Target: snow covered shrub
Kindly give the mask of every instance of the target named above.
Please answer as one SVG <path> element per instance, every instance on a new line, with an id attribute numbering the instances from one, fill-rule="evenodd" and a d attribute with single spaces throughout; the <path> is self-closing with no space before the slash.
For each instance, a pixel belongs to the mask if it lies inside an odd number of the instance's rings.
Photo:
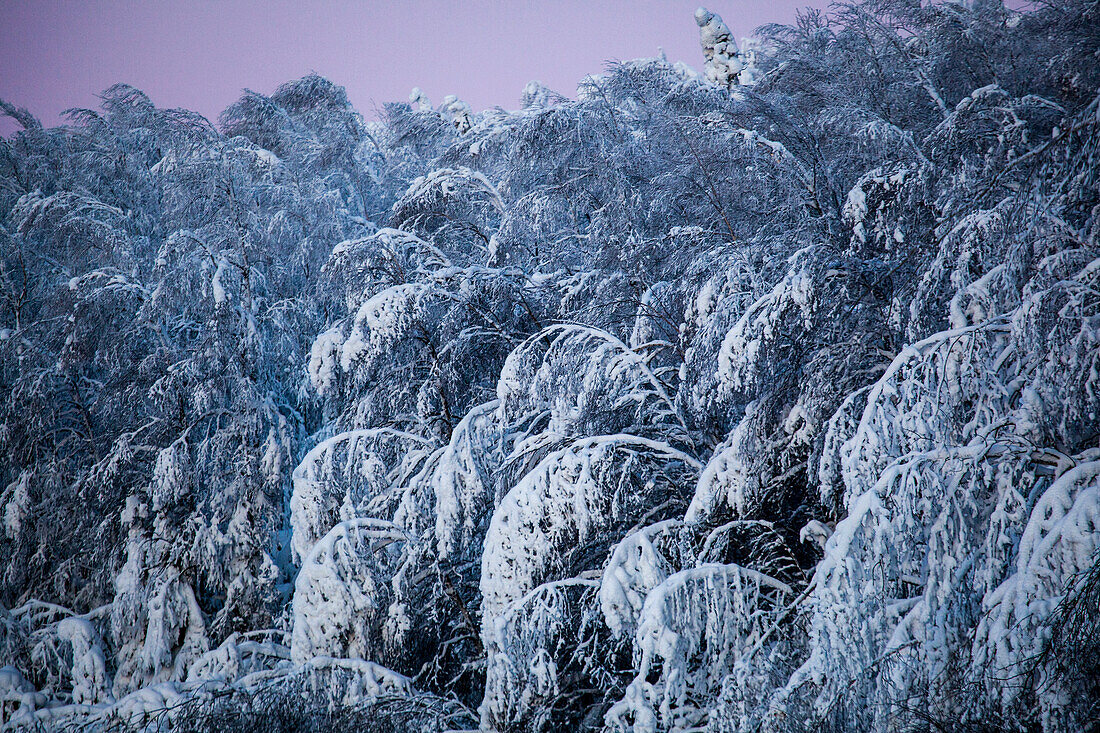
<path id="1" fill-rule="evenodd" d="M 687 565 L 691 552 L 682 546 L 682 522 L 677 519 L 667 519 L 632 531 L 616 544 L 602 572 L 599 594 L 601 608 L 607 625 L 616 638 L 632 634 L 636 629 L 643 604 L 651 591 L 679 569 Z"/>
<path id="2" fill-rule="evenodd" d="M 1082 464 L 1062 475 L 1039 497 L 1020 538 L 1020 548 L 1012 574 L 983 599 L 983 616 L 975 635 L 971 673 L 984 682 L 984 693 L 991 696 L 990 707 L 1000 710 L 1005 719 L 1019 719 L 1035 712 L 1030 707 L 1038 703 L 1039 719 L 1046 730 L 1066 730 L 1087 725 L 1091 713 L 1088 701 L 1074 700 L 1074 690 L 1056 675 L 1037 681 L 1044 694 L 1033 700 L 1024 684 L 1002 681 L 1006 677 L 1026 677 L 1026 670 L 1041 651 L 1048 635 L 1048 623 L 1054 607 L 1064 591 L 1073 591 L 1077 577 L 1092 567 L 1100 544 L 1100 460 Z"/>
<path id="3" fill-rule="evenodd" d="M 502 458 L 501 453 L 503 437 L 498 418 L 499 402 L 494 400 L 470 410 L 454 430 L 450 442 L 427 476 L 434 498 L 435 534 L 438 556 L 443 560 L 453 559 L 456 564 L 475 558 L 479 552 L 493 510 L 501 498 L 495 494 L 492 477 Z"/>
<path id="4" fill-rule="evenodd" d="M 302 683 L 293 682 L 269 685 L 258 691 L 235 691 L 211 700 L 201 699 L 185 704 L 172 720 L 173 730 L 194 733 L 216 730 L 231 733 L 389 733 L 393 731 L 406 731 L 410 733 L 442 733 L 447 730 L 462 729 L 472 724 L 470 714 L 452 701 L 429 695 L 410 696 L 387 691 L 378 696 L 367 696 L 346 705 L 332 706 L 318 705 L 311 694 L 312 690 Z"/>
<path id="5" fill-rule="evenodd" d="M 406 231 L 390 228 L 383 228 L 365 237 L 342 242 L 334 247 L 322 270 L 329 280 L 329 287 L 338 292 L 343 291 L 345 306 L 349 312 L 356 312 L 365 301 L 390 287 L 420 280 L 451 264 L 450 258 L 435 246 Z M 322 389 L 323 381 L 315 378 L 315 382 L 322 381 L 317 387 Z"/>
<path id="6" fill-rule="evenodd" d="M 812 497 L 810 463 L 821 454 L 828 420 L 848 393 L 872 380 L 891 347 L 885 324 L 889 289 L 879 266 L 862 260 L 834 258 L 809 247 L 790 257 L 788 273 L 768 292 L 752 303 L 726 333 L 718 353 L 717 384 L 719 397 L 731 405 L 747 404 L 740 420 L 716 449 L 702 475 L 686 518 L 690 523 L 719 524 L 731 518 L 764 518 L 777 521 L 793 546 L 797 546 L 795 527 L 801 528 L 810 518 Z"/>
<path id="7" fill-rule="evenodd" d="M 244 634 L 231 634 L 218 647 L 207 652 L 189 666 L 187 682 L 203 683 L 217 681 L 233 684 L 246 688 L 253 683 L 249 680 L 262 680 L 268 677 L 290 657 L 290 648 L 276 639 L 285 640 L 287 633 L 277 630 L 257 630 Z"/>
<path id="8" fill-rule="evenodd" d="M 1023 683 L 1006 682 L 1023 659 L 1038 654 L 1039 648 L 1013 653 L 1019 642 L 1007 642 L 1007 628 L 1030 627 L 1029 639 L 1040 633 L 1066 584 L 1090 566 L 1097 538 L 1088 488 L 1093 448 L 1070 455 L 1053 446 L 1082 446 L 1062 422 L 1056 426 L 1048 421 L 1062 410 L 1090 404 L 1091 358 L 1076 357 L 1079 312 L 1057 292 L 1090 274 L 1095 261 L 1055 288 L 1028 294 L 1010 322 L 995 318 L 980 325 L 943 332 L 906 348 L 869 394 L 859 427 L 841 449 L 847 515 L 829 542 L 810 599 L 813 614 L 811 659 L 789 684 L 792 689 L 812 679 L 824 683 L 817 714 L 833 720 L 878 727 L 906 717 L 915 699 L 931 715 L 943 720 L 979 709 L 1015 721 L 1031 715 L 1016 701 L 1034 692 Z M 1064 330 L 1075 335 L 1054 349 L 1063 355 L 1058 375 L 1044 370 L 1045 352 L 1021 347 L 1038 337 L 1029 314 L 1052 297 L 1065 304 L 1055 318 L 1043 321 L 1048 340 Z M 1033 549 L 1065 513 L 1068 556 L 1061 557 L 1056 533 L 1037 557 Z M 969 679 L 979 680 L 1001 700 L 972 708 Z M 1073 728 L 1053 702 L 1054 709 L 1036 711 L 1047 730 Z M 864 702 L 848 708 L 847 689 L 861 689 Z M 1013 593 L 1025 594 L 1017 603 L 1000 601 Z M 1000 619 L 1011 607 L 1020 618 Z"/>
<path id="9" fill-rule="evenodd" d="M 594 570 L 617 527 L 626 528 L 644 516 L 654 518 L 682 507 L 686 498 L 682 486 L 699 467 L 693 458 L 665 444 L 629 435 L 611 435 L 580 439 L 548 455 L 505 495 L 495 512 L 486 537 L 481 576 L 483 628 L 490 639 L 495 618 L 506 606 L 552 576 L 565 577 L 587 570 Z M 510 536 L 519 531 L 525 539 L 522 543 L 514 543 Z"/>
<path id="10" fill-rule="evenodd" d="M 549 289 L 524 277 L 520 271 L 474 266 L 455 268 L 439 250 L 410 234 L 384 229 L 366 240 L 339 245 L 327 266 L 334 277 L 354 284 L 355 293 L 348 289 L 347 304 L 353 315 L 334 324 L 314 341 L 309 362 L 310 378 L 334 413 L 335 422 L 346 429 L 395 424 L 445 440 L 468 409 L 488 399 L 501 364 L 511 348 L 542 321 L 548 308 Z"/>

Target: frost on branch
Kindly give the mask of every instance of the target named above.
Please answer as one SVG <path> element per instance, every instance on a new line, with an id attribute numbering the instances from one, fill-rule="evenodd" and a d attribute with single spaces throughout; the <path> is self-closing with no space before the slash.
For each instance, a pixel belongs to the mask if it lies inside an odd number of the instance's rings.
<path id="1" fill-rule="evenodd" d="M 317 541 L 339 521 L 368 516 L 391 517 L 399 497 L 391 492 L 391 488 L 409 476 L 427 446 L 427 441 L 409 433 L 382 428 L 343 432 L 325 440 L 308 452 L 293 473 L 293 491 L 290 498 L 291 546 L 296 561 L 303 561 Z"/>
<path id="2" fill-rule="evenodd" d="M 230 683 L 241 689 L 248 689 L 261 686 L 277 674 L 276 670 L 290 658 L 292 652 L 284 643 L 288 633 L 276 630 L 255 630 L 243 634 L 233 633 L 216 648 L 204 654 L 189 666 L 187 678 L 188 683 L 201 683 L 215 681 Z"/>
<path id="3" fill-rule="evenodd" d="M 615 637 L 633 635 L 646 598 L 651 591 L 684 565 L 680 540 L 682 521 L 668 518 L 629 533 L 615 546 L 601 576 L 599 599 L 605 622 Z"/>
<path id="4" fill-rule="evenodd" d="M 532 80 L 526 84 L 521 94 L 520 101 L 521 107 L 525 109 L 532 108 L 538 108 L 543 109 L 551 107 L 563 101 L 562 95 L 558 94 L 537 80 Z"/>
<path id="5" fill-rule="evenodd" d="M 768 689 L 776 673 L 760 675 L 760 667 L 773 652 L 763 647 L 783 643 L 767 634 L 787 604 L 795 598 L 793 589 L 781 581 L 737 565 L 705 564 L 671 575 L 647 596 L 635 636 L 636 676 L 621 699 L 606 715 L 607 729 L 625 731 L 686 730 L 706 723 L 709 706 L 726 685 L 738 688 L 734 696 L 752 706 Z"/>
<path id="6" fill-rule="evenodd" d="M 1020 714 L 1029 703 L 1026 686 L 1019 683 L 1004 684 L 1001 679 L 1025 678 L 1029 667 L 1043 650 L 1050 617 L 1065 594 L 1074 591 L 1078 578 L 1095 564 L 1100 543 L 1100 461 L 1093 460 L 1069 470 L 1050 486 L 1037 501 L 1019 542 L 1019 550 L 1011 576 L 985 596 L 982 603 L 983 614 L 974 638 L 971 674 L 983 682 L 984 692 L 1007 719 Z M 1039 683 L 1051 686 L 1049 697 L 1042 698 L 1040 716 L 1045 730 L 1066 730 L 1087 726 L 1084 717 L 1087 701 L 1073 699 L 1075 690 L 1065 688 L 1055 676 Z"/>
<path id="7" fill-rule="evenodd" d="M 495 730 L 706 729 L 709 733 L 966 729 L 1078 731 L 1100 718 L 1096 477 L 1100 406 L 1100 117 L 1097 4 L 1091 0 L 1026 4 L 857 0 L 802 14 L 794 27 L 765 27 L 739 51 L 722 19 L 704 10 L 698 17 L 707 77 L 663 57 L 620 62 L 583 81 L 574 100 L 529 85 L 520 110 L 477 113 L 453 98 L 434 108 L 421 94 L 366 121 L 339 87 L 313 74 L 266 95 L 247 91 L 216 124 L 188 111 L 159 109 L 140 91 L 120 84 L 52 130 L 5 101 L 0 110 L 22 128 L 0 140 L 0 601 L 0 712 L 17 728 L 213 730 L 262 727 L 468 730 L 478 723 Z"/>
<path id="8" fill-rule="evenodd" d="M 410 92 L 409 99 L 410 104 L 419 112 L 430 112 L 432 109 L 432 104 L 429 97 L 418 87 L 414 87 Z"/>
<path id="9" fill-rule="evenodd" d="M 628 432 L 676 437 L 683 436 L 683 427 L 667 387 L 642 355 L 608 332 L 590 327 L 565 324 L 551 327 L 531 337 L 510 354 L 501 371 L 497 386 L 501 417 L 506 425 L 524 426 L 529 432 L 534 425 L 545 425 L 545 433 L 562 438 L 577 435 Z"/>
<path id="10" fill-rule="evenodd" d="M 483 722 L 501 705 L 489 693 L 503 693 L 504 683 L 491 675 L 508 673 L 508 663 L 497 664 L 496 657 L 506 652 L 506 617 L 508 610 L 543 582 L 576 576 L 585 571 L 597 571 L 615 537 L 643 518 L 672 514 L 684 501 L 680 489 L 698 467 L 693 459 L 667 445 L 627 435 L 584 438 L 548 455 L 509 491 L 495 511 L 486 536 L 481 575 L 482 638 L 488 655 L 487 697 L 483 705 Z"/>
<path id="11" fill-rule="evenodd" d="M 685 515 L 685 521 L 692 524 L 711 522 L 722 516 L 724 508 L 731 507 L 735 516 L 748 516 L 750 507 L 755 509 L 762 496 L 762 488 L 765 478 L 751 464 L 754 447 L 753 442 L 761 431 L 759 410 L 754 403 L 746 409 L 746 415 L 723 443 L 717 447 L 701 473 L 694 495 Z"/>
<path id="12" fill-rule="evenodd" d="M 390 219 L 390 226 L 411 232 L 430 241 L 458 262 L 475 261 L 474 252 L 489 253 L 491 236 L 497 229 L 506 204 L 496 186 L 481 172 L 466 167 L 437 169 L 414 180 L 404 194 L 394 203 Z"/>
<path id="13" fill-rule="evenodd" d="M 585 697 L 587 691 L 607 685 L 613 672 L 611 651 L 603 646 L 594 599 L 598 583 L 589 579 L 572 578 L 544 583 L 510 605 L 496 620 L 497 645 L 488 660 L 485 697 L 478 713 L 490 729 L 516 731 L 545 729 L 555 724 L 554 711 L 568 710 L 572 702 Z"/>
<path id="14" fill-rule="evenodd" d="M 435 500 L 435 534 L 438 556 L 444 560 L 454 556 L 458 559 L 477 553 L 485 534 L 492 511 L 499 499 L 494 493 L 492 474 L 499 462 L 502 436 L 497 417 L 499 402 L 494 400 L 470 410 L 454 430 L 451 440 L 436 465 L 432 468 L 429 480 Z"/>
<path id="15" fill-rule="evenodd" d="M 797 588 L 804 586 L 807 579 L 801 569 L 789 544 L 774 523 L 765 520 L 751 519 L 738 519 L 718 526 L 707 533 L 695 555 L 695 564 L 715 563 L 734 564 L 747 569 L 756 571 Z"/>
<path id="16" fill-rule="evenodd" d="M 433 244 L 407 233 L 385 228 L 367 239 L 338 246 L 326 266 L 331 277 L 343 285 L 354 316 L 337 322 L 314 341 L 309 364 L 310 379 L 333 415 L 329 430 L 384 424 L 446 441 L 466 411 L 489 398 L 501 364 L 509 351 L 543 318 L 553 296 L 552 281 L 534 282 L 516 269 L 497 269 L 474 264 L 459 268 Z M 464 241 L 454 259 L 469 261 L 470 243 Z"/>
<path id="17" fill-rule="evenodd" d="M 403 340 L 417 337 L 416 330 L 435 300 L 439 299 L 441 295 L 424 283 L 407 283 L 393 286 L 376 294 L 364 302 L 356 312 L 347 338 L 339 348 L 340 365 L 345 372 L 355 367 L 362 373 L 371 374 L 373 366 Z"/>
<path id="18" fill-rule="evenodd" d="M 795 365 L 809 361 L 813 341 L 825 333 L 840 335 L 847 327 L 872 332 L 873 324 L 882 317 L 881 297 L 875 287 L 875 280 L 882 276 L 874 264 L 854 259 L 828 259 L 822 252 L 806 249 L 792 255 L 786 275 L 768 292 L 751 305 L 725 336 L 718 357 L 719 388 L 735 395 L 761 393 L 766 386 L 769 390 L 782 389 L 785 382 L 794 376 L 791 370 Z"/>
<path id="19" fill-rule="evenodd" d="M 790 692 L 811 681 L 820 686 L 815 714 L 826 720 L 849 715 L 877 727 L 908 715 L 898 701 L 920 697 L 922 708 L 939 720 L 959 715 L 978 680 L 994 696 L 983 706 L 1010 721 L 1027 715 L 1020 701 L 1030 692 L 1027 676 L 1018 674 L 1024 657 L 1039 650 L 1033 643 L 1073 575 L 1091 566 L 1096 545 L 1094 447 L 1070 456 L 1047 444 L 1086 447 L 1092 439 L 1079 432 L 1081 410 L 1095 410 L 1095 330 L 1082 327 L 1097 300 L 1081 286 L 1093 277 L 1094 260 L 1082 268 L 1060 256 L 1058 264 L 1066 279 L 1035 277 L 1021 293 L 1022 303 L 1011 315 L 937 334 L 907 347 L 868 393 L 860 423 L 839 451 L 847 514 L 828 542 L 812 588 L 811 658 L 787 685 Z M 1074 726 L 1050 707 L 1038 712 L 1050 731 Z M 848 689 L 875 705 L 851 707 Z M 822 474 L 836 472 L 835 457 L 822 462 Z M 1056 265 L 1044 259 L 1037 274 Z M 1050 350 L 1027 347 L 1038 341 Z"/>
<path id="20" fill-rule="evenodd" d="M 1016 304 L 1002 300 L 1018 297 L 1021 287 L 991 288 L 990 275 L 1004 268 L 989 267 L 990 263 L 998 261 L 1000 252 L 1010 251 L 1012 231 L 1004 213 L 995 209 L 971 213 L 951 229 L 922 278 L 910 306 L 908 333 L 909 339 L 918 340 L 936 331 L 973 325 L 992 315 L 1010 310 Z M 973 296 L 980 294 L 990 295 L 1003 302 L 976 301 Z M 945 312 L 942 306 L 946 300 L 953 306 Z"/>
<path id="21" fill-rule="evenodd" d="M 723 247 L 716 247 L 693 263 L 685 277 L 689 284 L 683 285 L 685 306 L 678 333 L 685 354 L 678 375 L 681 386 L 676 395 L 677 405 L 691 425 L 718 432 L 714 442 L 722 441 L 729 429 L 730 401 L 719 393 L 720 376 L 714 367 L 726 336 L 755 298 L 761 277 L 745 259 Z M 687 246 L 691 240 L 705 236 L 702 230 L 689 232 L 682 228 L 669 236 L 675 246 Z"/>
<path id="22" fill-rule="evenodd" d="M 854 255 L 865 258 L 878 257 L 901 258 L 911 254 L 927 235 L 927 231 L 934 226 L 934 221 L 926 204 L 928 177 L 926 170 L 916 170 L 912 164 L 898 164 L 885 168 L 876 168 L 862 175 L 848 193 L 841 212 L 845 224 L 851 227 L 852 233 L 849 250 Z"/>
<path id="23" fill-rule="evenodd" d="M 626 435 L 587 437 L 547 456 L 507 493 L 494 513 L 485 541 L 481 578 L 483 627 L 487 638 L 492 639 L 495 618 L 509 604 L 545 580 L 582 571 L 599 562 L 599 548 L 607 548 L 616 528 L 624 529 L 656 507 L 666 507 L 669 513 L 684 500 L 681 485 L 699 467 L 695 460 L 663 443 Z"/>
<path id="24" fill-rule="evenodd" d="M 614 548 L 602 573 L 599 597 L 604 618 L 614 637 L 634 634 L 644 602 L 649 593 L 671 575 L 684 569 L 703 564 L 732 564 L 764 574 L 795 587 L 803 586 L 806 580 L 785 540 L 772 523 L 761 520 L 734 520 L 705 531 L 699 525 L 671 518 L 628 533 Z"/>
<path id="25" fill-rule="evenodd" d="M 389 584 L 402 560 L 408 536 L 392 523 L 374 519 L 352 519 L 336 525 L 308 551 L 297 577 L 292 605 L 293 625 L 290 656 L 298 665 L 315 657 L 333 657 L 367 659 L 393 653 L 401 644 L 400 611 L 393 602 L 394 590 Z M 387 619 L 393 623 L 384 628 Z"/>
<path id="26" fill-rule="evenodd" d="M 422 280 L 441 269 L 451 265 L 449 258 L 435 246 L 408 232 L 386 227 L 366 237 L 342 242 L 334 247 L 322 271 L 331 286 L 344 293 L 344 302 L 348 312 L 356 312 L 364 302 L 389 287 Z M 315 387 L 321 381 L 314 377 Z"/>

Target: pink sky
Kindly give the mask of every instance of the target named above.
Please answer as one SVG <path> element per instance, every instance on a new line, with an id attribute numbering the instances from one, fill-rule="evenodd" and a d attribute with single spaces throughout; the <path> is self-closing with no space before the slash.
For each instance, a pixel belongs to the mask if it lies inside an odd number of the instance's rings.
<path id="1" fill-rule="evenodd" d="M 97 106 L 97 94 L 115 82 L 127 82 L 145 91 L 159 107 L 188 107 L 213 119 L 247 87 L 266 94 L 283 82 L 315 71 L 346 87 L 353 104 L 368 117 L 386 101 L 405 101 L 412 87 L 420 86 L 437 105 L 446 94 L 456 94 L 478 108 L 515 105 L 526 82 L 534 78 L 571 97 L 584 74 L 600 71 L 606 61 L 651 56 L 662 46 L 670 58 L 701 67 L 698 33 L 692 14 L 700 0 L 488 0 L 383 2 L 255 0 L 171 2 L 167 0 L 0 0 L 0 98 L 28 108 L 48 125 L 58 124 L 63 108 Z M 722 15 L 738 38 L 763 23 L 792 21 L 798 7 L 827 5 L 821 0 L 710 0 L 708 7 Z M 0 134 L 9 134 L 15 125 L 0 121 Z"/>

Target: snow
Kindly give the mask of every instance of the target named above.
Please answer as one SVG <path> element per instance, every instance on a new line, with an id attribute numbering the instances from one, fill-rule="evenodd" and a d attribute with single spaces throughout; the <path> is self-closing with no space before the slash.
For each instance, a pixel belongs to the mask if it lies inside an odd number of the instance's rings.
<path id="1" fill-rule="evenodd" d="M 323 394 L 330 390 L 335 383 L 337 375 L 336 369 L 339 363 L 340 348 L 346 338 L 342 327 L 336 326 L 322 333 L 315 339 L 311 348 L 310 359 L 307 367 L 311 382 L 318 393 Z"/>
<path id="2" fill-rule="evenodd" d="M 679 529 L 682 524 L 680 520 L 670 519 L 650 525 L 627 535 L 615 547 L 603 572 L 600 585 L 600 601 L 605 621 L 616 638 L 634 632 L 645 601 L 651 591 L 665 581 L 673 571 L 674 564 L 662 554 L 655 543 L 657 538 Z"/>
<path id="3" fill-rule="evenodd" d="M 695 12 L 695 20 L 700 29 L 700 41 L 706 60 L 706 79 L 725 88 L 731 88 L 738 84 L 739 75 L 743 68 L 740 53 L 729 29 L 720 16 L 700 6 Z"/>
<path id="4" fill-rule="evenodd" d="M 637 674 L 626 690 L 624 698 L 610 709 L 605 717 L 610 730 L 647 731 L 689 729 L 705 720 L 707 710 L 695 708 L 693 701 L 715 696 L 728 675 L 734 672 L 744 656 L 753 653 L 780 609 L 795 596 L 789 585 L 741 566 L 708 563 L 676 573 L 654 588 L 646 598 L 634 639 Z M 659 669 L 656 683 L 650 680 Z"/>
<path id="5" fill-rule="evenodd" d="M 492 729 L 504 726 L 538 725 L 542 706 L 561 691 L 559 679 L 568 661 L 560 657 L 560 649 L 578 636 L 584 621 L 584 607 L 599 584 L 591 579 L 571 578 L 542 584 L 509 605 L 497 621 L 497 641 L 487 662 L 485 695 L 479 710 L 483 728 Z"/>
<path id="6" fill-rule="evenodd" d="M 1089 3 L 1073 0 L 1006 13 L 996 2 L 904 7 L 860 2 L 738 44 L 721 17 L 697 11 L 704 74 L 659 56 L 611 64 L 568 99 L 532 81 L 514 109 L 475 110 L 452 94 L 435 107 L 420 90 L 366 120 L 337 85 L 313 74 L 265 94 L 249 91 L 213 125 L 183 110 L 165 110 L 124 84 L 104 91 L 100 111 L 75 111 L 65 129 L 46 130 L 8 106 L 24 129 L 7 139 L 0 175 L 0 445 L 3 595 L 20 603 L 0 616 L 0 727 L 171 730 L 208 715 L 251 715 L 277 703 L 311 718 L 357 716 L 399 729 L 678 731 L 910 730 L 980 726 L 1058 733 L 1086 729 L 1095 715 L 1096 588 L 1100 572 L 1100 250 L 1097 245 L 1100 99 L 1088 59 Z M 982 64 L 965 64 L 969 47 L 983 48 Z M 1054 66 L 1035 74 L 1036 53 Z"/>
<path id="7" fill-rule="evenodd" d="M 751 414 L 756 408 L 751 404 L 746 410 L 746 415 L 723 443 L 716 448 L 713 455 L 701 472 L 694 494 L 685 514 L 685 523 L 700 524 L 719 513 L 721 506 L 731 506 L 738 514 L 744 514 L 751 496 L 759 493 L 760 484 L 759 479 L 746 460 L 746 442 L 755 426 Z"/>
<path id="8" fill-rule="evenodd" d="M 431 111 L 432 105 L 430 100 L 419 87 L 414 87 L 409 96 L 409 100 L 416 110 L 422 112 Z"/>
<path id="9" fill-rule="evenodd" d="M 389 497 L 387 492 L 409 451 L 426 446 L 429 442 L 415 434 L 384 428 L 345 431 L 326 439 L 312 448 L 293 471 L 293 489 L 289 501 L 292 551 L 295 559 L 301 561 L 309 555 L 313 546 L 340 519 L 351 519 L 379 511 Z"/>
<path id="10" fill-rule="evenodd" d="M 445 559 L 480 544 L 486 528 L 485 517 L 491 513 L 496 504 L 491 477 L 494 451 L 498 451 L 502 436 L 496 417 L 500 400 L 493 400 L 470 410 L 454 429 L 451 440 L 431 475 L 430 481 L 435 499 L 435 536 L 439 558 Z"/>
<path id="11" fill-rule="evenodd" d="M 256 148 L 253 152 L 261 166 L 268 168 L 276 168 L 281 162 L 277 155 L 271 151 L 263 148 Z"/>
<path id="12" fill-rule="evenodd" d="M 467 134 L 474 125 L 472 109 L 469 104 L 459 99 L 454 95 L 447 95 L 443 101 L 443 108 L 444 112 L 450 119 L 455 128 L 460 134 Z"/>
<path id="13" fill-rule="evenodd" d="M 23 470 L 15 481 L 8 485 L 0 495 L 0 506 L 3 506 L 5 534 L 12 539 L 18 537 L 28 513 L 31 498 L 29 489 L 30 485 L 31 473 Z"/>
<path id="14" fill-rule="evenodd" d="M 158 577 L 146 579 L 145 549 L 131 545 L 127 562 L 116 582 L 116 600 L 111 617 L 112 634 L 118 647 L 118 665 L 111 691 L 121 704 L 123 698 L 130 693 L 167 680 L 183 678 L 190 664 L 208 650 L 209 644 L 204 617 L 190 585 L 184 582 L 173 568 Z"/>
<path id="15" fill-rule="evenodd" d="M 349 371 L 353 363 L 362 359 L 373 359 L 387 347 L 403 335 L 415 322 L 421 300 L 427 292 L 424 285 L 410 283 L 394 286 L 379 293 L 362 304 L 355 316 L 352 330 L 340 348 L 340 364 L 344 371 Z"/>
<path id="16" fill-rule="evenodd" d="M 982 600 L 983 615 L 973 643 L 973 669 L 992 687 L 996 681 L 990 670 L 1005 672 L 1019 669 L 1042 650 L 1043 625 L 1076 575 L 1091 567 L 1100 544 L 1100 461 L 1091 461 L 1067 471 L 1044 492 L 1033 509 L 1020 541 L 1014 572 Z M 1004 692 L 1010 697 L 1016 694 L 1011 687 Z"/>
<path id="17" fill-rule="evenodd" d="M 410 538 L 393 523 L 381 520 L 361 518 L 339 523 L 311 547 L 297 576 L 292 604 L 291 659 L 299 665 L 315 657 L 329 657 L 367 659 L 378 645 L 377 628 L 389 605 L 383 602 L 386 591 L 385 586 L 397 563 L 400 545 Z"/>
<path id="18" fill-rule="evenodd" d="M 412 681 L 406 677 L 375 663 L 358 659 L 316 657 L 302 665 L 300 675 L 307 680 L 307 690 L 338 705 L 351 705 L 386 696 L 407 696 L 413 693 Z"/>
<path id="19" fill-rule="evenodd" d="M 211 281 L 211 292 L 215 305 L 222 305 L 227 302 L 228 297 L 222 280 L 228 268 L 228 262 L 225 258 L 221 258 L 218 262 L 216 270 Z"/>
<path id="20" fill-rule="evenodd" d="M 113 699 L 109 691 L 110 684 L 103 648 L 103 643 L 93 625 L 87 620 L 76 617 L 68 617 L 57 624 L 57 635 L 70 644 L 72 655 L 72 701 L 77 704 L 95 704 L 101 702 L 111 702 Z"/>
<path id="21" fill-rule="evenodd" d="M 236 683 L 245 678 L 276 669 L 291 656 L 290 648 L 274 640 L 286 636 L 285 632 L 273 630 L 263 630 L 244 633 L 232 632 L 217 648 L 207 652 L 193 662 L 188 669 L 187 682 L 197 684 L 216 680 L 228 683 Z"/>
<path id="22" fill-rule="evenodd" d="M 27 681 L 18 669 L 9 665 L 0 668 L 0 710 L 4 715 L 11 714 L 11 721 L 15 721 L 31 716 L 36 709 L 45 705 L 47 697 L 35 691 L 34 685 Z"/>
<path id="23" fill-rule="evenodd" d="M 585 438 L 547 456 L 505 495 L 493 515 L 485 541 L 481 579 L 483 634 L 488 639 L 493 638 L 496 619 L 506 606 L 533 588 L 545 577 L 544 573 L 560 560 L 558 556 L 581 543 L 600 528 L 628 519 L 631 514 L 640 510 L 644 497 L 623 493 L 622 478 L 624 470 L 639 470 L 650 476 L 648 489 L 655 492 L 659 480 L 667 480 L 698 465 L 693 459 L 665 444 L 629 435 L 614 435 Z M 514 542 L 516 536 L 523 537 L 522 542 Z"/>

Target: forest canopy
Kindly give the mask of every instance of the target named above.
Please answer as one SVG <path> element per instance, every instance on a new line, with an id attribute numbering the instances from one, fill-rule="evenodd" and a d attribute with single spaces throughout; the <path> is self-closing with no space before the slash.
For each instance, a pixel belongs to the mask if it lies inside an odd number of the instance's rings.
<path id="1" fill-rule="evenodd" d="M 66 125 L 48 129 L 12 102 L 0 106 L 21 128 L 0 143 L 0 725 L 13 730 L 744 731 L 1082 731 L 1100 727 L 1100 10 L 1097 0 L 929 2 L 853 0 L 737 42 L 720 16 L 700 8 L 701 72 L 662 57 L 616 63 L 582 80 L 572 98 L 532 81 L 515 110 L 476 110 L 453 96 L 436 106 L 420 92 L 365 119 L 337 84 L 313 74 L 265 94 L 247 91 L 214 122 L 185 110 L 159 108 L 137 88 L 113 85 L 97 109 L 70 110 Z"/>

